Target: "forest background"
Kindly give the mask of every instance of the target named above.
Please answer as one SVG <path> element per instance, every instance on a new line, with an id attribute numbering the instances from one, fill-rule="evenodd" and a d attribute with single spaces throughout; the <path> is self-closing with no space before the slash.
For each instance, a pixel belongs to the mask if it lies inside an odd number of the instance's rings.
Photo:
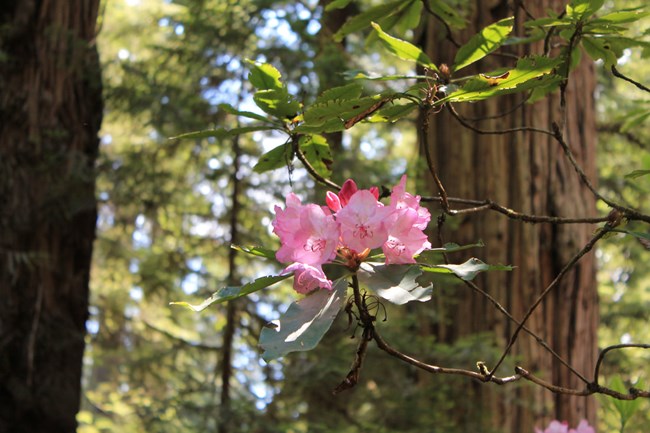
<path id="1" fill-rule="evenodd" d="M 257 340 L 265 324 L 278 317 L 297 298 L 288 281 L 232 302 L 213 306 L 199 314 L 169 305 L 169 301 L 201 301 L 221 286 L 241 284 L 281 270 L 281 266 L 236 253 L 229 245 L 278 245 L 271 232 L 273 209 L 292 190 L 307 201 L 322 203 L 325 190 L 299 165 L 261 173 L 252 170 L 263 154 L 285 142 L 283 135 L 261 130 L 223 138 L 169 139 L 185 133 L 219 127 L 236 128 L 248 125 L 221 104 L 256 112 L 246 59 L 271 64 L 279 70 L 290 94 L 307 103 L 327 89 L 347 82 L 362 72 L 399 75 L 418 74 L 413 63 L 397 59 L 385 50 L 376 34 L 361 28 L 335 43 L 333 35 L 347 19 L 380 4 L 367 1 L 324 13 L 325 3 L 310 2 L 194 0 L 108 0 L 100 6 L 97 41 L 103 78 L 104 116 L 100 137 L 97 186 L 98 216 L 90 285 L 91 303 L 84 356 L 82 410 L 77 417 L 80 432 L 223 432 L 500 431 L 491 406 L 477 403 L 493 392 L 513 407 L 524 407 L 540 415 L 533 425 L 543 427 L 557 414 L 550 391 L 540 405 L 517 396 L 522 383 L 484 391 L 495 386 L 448 375 L 428 376 L 375 350 L 367 357 L 358 386 L 333 397 L 332 391 L 346 375 L 358 343 L 342 313 L 316 349 L 287 355 L 279 361 L 263 362 Z M 648 93 L 611 74 L 602 61 L 596 64 L 598 83 L 596 92 L 598 192 L 645 212 L 650 185 L 648 143 Z M 402 173 L 411 175 L 410 188 L 423 195 L 436 195 L 418 147 L 418 118 L 414 112 L 395 123 L 365 121 L 344 132 L 327 134 L 334 159 L 332 179 L 339 184 L 351 176 L 362 187 L 395 185 Z M 648 247 L 636 237 L 613 233 L 597 246 L 599 310 L 598 348 L 620 343 L 648 343 L 650 303 L 650 277 L 644 265 Z M 436 337 L 439 328 L 455 326 L 432 306 L 410 304 L 402 309 L 386 306 L 385 336 L 405 348 L 432 356 L 438 364 L 472 369 L 478 360 L 494 363 L 504 349 L 488 329 L 446 341 Z M 612 351 L 600 372 L 602 382 L 621 390 L 647 380 L 648 350 Z M 648 82 L 647 45 L 624 49 L 616 65 L 638 81 Z M 624 411 L 605 396 L 598 397 L 598 431 L 619 431 Z M 406 40 L 418 39 L 417 26 L 422 10 L 412 7 L 401 22 L 392 22 L 392 33 Z M 650 423 L 650 401 L 641 398 L 625 427 L 627 432 L 642 432 Z M 451 30 L 461 29 L 472 10 L 467 1 L 446 1 L 454 12 Z M 643 5 L 643 1 L 606 2 L 600 14 Z M 647 17 L 630 25 L 628 37 L 641 40 L 647 33 Z M 444 279 L 435 282 L 439 297 L 458 289 L 458 284 Z M 364 80 L 370 92 L 390 91 L 393 82 Z M 630 223 L 628 229 L 647 233 L 647 227 Z M 597 213 L 606 216 L 610 209 L 601 202 Z M 452 137 L 462 124 L 449 124 Z M 433 223 L 441 210 L 432 205 Z M 577 61 L 592 62 L 585 53 Z M 527 360 L 513 357 L 508 365 Z M 470 253 L 481 258 L 481 247 Z M 488 243 L 485 248 L 508 248 Z M 433 306 L 444 303 L 434 296 Z"/>

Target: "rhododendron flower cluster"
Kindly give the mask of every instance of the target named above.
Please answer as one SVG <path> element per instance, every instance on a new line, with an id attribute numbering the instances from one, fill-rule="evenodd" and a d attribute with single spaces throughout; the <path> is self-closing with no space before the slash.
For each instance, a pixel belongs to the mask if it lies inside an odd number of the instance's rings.
<path id="1" fill-rule="evenodd" d="M 406 175 L 392 190 L 389 206 L 379 202 L 379 191 L 377 187 L 359 191 L 355 182 L 350 179 L 345 182 L 338 194 L 328 192 L 326 198 L 327 207 L 314 204 L 302 204 L 297 195 L 291 193 L 287 196 L 285 209 L 275 206 L 276 217 L 273 221 L 274 233 L 280 237 L 281 247 L 275 255 L 281 263 L 291 263 L 282 273 L 294 272 L 294 289 L 300 293 L 307 293 L 318 288 L 332 289 L 332 283 L 324 274 L 322 265 L 335 260 L 337 253 L 351 264 L 351 259 L 362 260 L 366 258 L 370 250 L 381 247 L 388 264 L 402 264 L 415 263 L 414 256 L 431 247 L 427 237 L 423 232 L 430 220 L 430 212 L 420 205 L 420 198 L 405 191 Z"/>
<path id="2" fill-rule="evenodd" d="M 576 429 L 569 429 L 568 424 L 566 421 L 561 422 L 556 420 L 551 421 L 547 428 L 543 431 L 535 427 L 535 433 L 595 433 L 594 428 L 589 425 L 585 419 L 581 420 Z"/>

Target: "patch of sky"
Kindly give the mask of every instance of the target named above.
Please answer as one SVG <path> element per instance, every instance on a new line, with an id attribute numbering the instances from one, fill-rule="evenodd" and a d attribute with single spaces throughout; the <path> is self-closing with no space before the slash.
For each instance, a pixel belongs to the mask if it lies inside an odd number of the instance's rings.
<path id="1" fill-rule="evenodd" d="M 108 134 L 106 134 L 102 136 L 100 142 L 103 145 L 109 145 L 112 143 L 113 139 L 112 135 Z"/>
<path id="2" fill-rule="evenodd" d="M 208 167 L 212 170 L 217 170 L 221 168 L 223 166 L 222 165 L 219 159 L 215 158 L 210 158 L 207 163 Z"/>
<path id="3" fill-rule="evenodd" d="M 161 104 L 165 105 L 169 103 L 170 99 L 169 97 L 165 95 L 161 99 Z"/>
<path id="4" fill-rule="evenodd" d="M 186 262 L 186 266 L 191 270 L 195 272 L 200 272 L 203 268 L 203 258 L 201 257 L 195 257 L 188 259 Z"/>
<path id="5" fill-rule="evenodd" d="M 134 258 L 130 260 L 129 267 L 129 272 L 133 274 L 137 274 L 138 273 L 140 269 L 139 262 L 137 259 Z"/>
<path id="6" fill-rule="evenodd" d="M 133 244 L 134 248 L 149 248 L 151 245 L 151 239 L 149 233 L 151 228 L 149 223 L 144 216 L 141 214 L 136 217 L 135 225 L 135 229 L 132 236 Z"/>
<path id="7" fill-rule="evenodd" d="M 629 333 L 625 333 L 621 336 L 620 340 L 621 344 L 631 344 L 632 342 L 632 337 Z"/>
<path id="8" fill-rule="evenodd" d="M 181 286 L 182 289 L 185 294 L 190 295 L 196 293 L 204 284 L 204 279 L 195 273 L 189 273 L 182 279 Z"/>
<path id="9" fill-rule="evenodd" d="M 118 52 L 118 58 L 123 61 L 124 61 L 130 58 L 130 53 L 127 49 L 123 48 L 121 48 Z"/>
<path id="10" fill-rule="evenodd" d="M 129 291 L 129 295 L 134 301 L 139 302 L 143 299 L 143 290 L 142 288 L 138 286 L 133 286 Z"/>
<path id="11" fill-rule="evenodd" d="M 183 35 L 185 30 L 183 25 L 181 24 L 177 24 L 174 28 L 174 33 L 179 36 Z"/>
<path id="12" fill-rule="evenodd" d="M 164 27 L 169 26 L 170 22 L 170 19 L 166 17 L 165 18 L 161 18 L 158 22 L 159 27 Z"/>

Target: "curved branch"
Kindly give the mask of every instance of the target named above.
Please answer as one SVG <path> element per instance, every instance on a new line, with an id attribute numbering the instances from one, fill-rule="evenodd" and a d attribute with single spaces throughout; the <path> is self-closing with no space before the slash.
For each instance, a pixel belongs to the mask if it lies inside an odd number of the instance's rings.
<path id="1" fill-rule="evenodd" d="M 567 272 L 586 254 L 590 251 L 599 240 L 612 230 L 612 227 L 607 223 L 603 228 L 599 230 L 581 250 L 573 256 L 571 260 L 565 265 L 555 278 L 539 296 L 525 314 L 520 323 L 513 333 L 507 346 L 499 360 L 494 367 L 493 371 L 494 373 L 503 362 L 510 351 L 524 325 L 529 318 L 542 301 L 551 291 L 557 287 Z"/>
<path id="2" fill-rule="evenodd" d="M 454 108 L 450 102 L 446 106 L 454 118 L 463 126 L 469 129 L 478 134 L 483 135 L 503 135 L 511 133 L 520 132 L 529 132 L 540 133 L 552 136 L 554 136 L 554 132 L 543 129 L 532 127 L 525 127 L 527 126 L 506 129 L 500 130 L 485 130 L 477 128 L 468 123 Z"/>
<path id="3" fill-rule="evenodd" d="M 626 76 L 617 70 L 616 66 L 612 64 L 611 68 L 612 74 L 616 77 L 624 80 L 631 83 L 641 90 L 648 92 L 650 92 L 650 88 L 649 88 L 642 84 Z"/>

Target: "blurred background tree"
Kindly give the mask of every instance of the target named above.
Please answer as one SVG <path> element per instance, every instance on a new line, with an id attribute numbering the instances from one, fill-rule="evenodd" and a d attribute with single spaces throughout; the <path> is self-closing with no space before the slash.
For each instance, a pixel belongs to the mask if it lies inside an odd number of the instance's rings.
<path id="1" fill-rule="evenodd" d="M 345 9 L 323 13 L 324 2 L 295 2 L 200 0 L 112 0 L 103 5 L 99 43 L 104 73 L 106 109 L 102 134 L 97 197 L 99 201 L 98 237 L 93 265 L 91 317 L 89 321 L 80 432 L 173 432 L 210 431 L 233 432 L 489 431 L 543 420 L 566 413 L 546 390 L 489 389 L 465 379 L 422 375 L 374 350 L 364 365 L 361 382 L 354 390 L 333 397 L 330 392 L 346 375 L 357 344 L 343 314 L 317 349 L 267 364 L 260 360 L 257 339 L 263 324 L 277 316 L 295 296 L 287 283 L 245 299 L 198 314 L 168 307 L 168 301 L 205 298 L 219 287 L 279 271 L 264 262 L 233 256 L 229 243 L 277 245 L 269 230 L 273 204 L 280 204 L 290 190 L 321 203 L 322 192 L 300 167 L 257 175 L 252 169 L 261 154 L 282 143 L 281 137 L 259 132 L 225 140 L 169 140 L 180 133 L 226 125 L 237 126 L 238 120 L 218 105 L 225 102 L 244 110 L 254 110 L 243 64 L 245 57 L 274 64 L 293 93 L 309 103 L 324 89 L 344 82 L 343 70 L 354 69 L 383 73 L 413 73 L 406 62 L 384 57 L 374 38 L 352 33 L 336 44 L 330 39 L 347 18 L 375 4 L 362 2 Z M 448 295 L 465 289 L 440 280 L 435 285 L 445 296 L 432 303 L 387 310 L 386 338 L 443 365 L 472 367 L 477 359 L 493 363 L 500 354 L 494 334 L 475 334 L 476 327 L 451 321 L 441 304 L 458 302 Z M 418 118 L 414 115 L 396 127 L 385 124 L 360 124 L 348 132 L 329 136 L 335 154 L 332 177 L 338 183 L 351 176 L 363 187 L 392 184 L 408 169 L 414 178 L 423 172 L 418 151 Z M 628 319 L 644 315 L 638 302 L 648 302 L 648 287 L 642 264 L 643 247 L 635 241 L 613 239 L 599 251 L 603 299 L 602 345 L 628 338 L 641 342 L 643 321 Z M 597 101 L 602 131 L 600 170 L 604 185 L 641 208 L 648 178 L 624 180 L 620 174 L 650 166 L 630 167 L 630 149 L 648 142 L 642 133 L 619 134 L 624 115 L 632 98 L 630 85 L 601 74 Z M 408 25 L 421 17 L 422 9 L 413 8 L 404 13 L 406 23 L 396 24 L 396 35 L 429 44 L 444 43 L 444 26 L 424 23 L 414 32 Z M 508 12 L 497 8 L 485 13 L 484 3 L 448 2 L 471 24 L 461 35 L 467 36 Z M 501 226 L 497 231 L 468 230 L 466 239 L 445 231 L 446 241 L 486 241 L 488 254 L 508 253 L 498 235 L 510 229 Z M 625 351 L 611 358 L 606 375 L 630 372 L 640 375 L 648 354 Z M 625 70 L 640 79 L 646 73 L 638 51 L 630 51 Z M 461 127 L 442 115 L 430 132 L 444 128 L 454 141 Z M 486 182 L 481 184 L 494 199 L 507 201 L 501 184 Z M 452 154 L 443 173 L 449 184 L 468 176 L 456 173 Z M 487 307 L 477 304 L 455 319 L 480 318 Z M 485 190 L 470 193 L 459 182 L 453 194 L 483 198 Z M 366 83 L 368 91 L 381 91 L 392 84 L 380 81 Z M 613 412 L 603 412 L 602 427 L 616 425 Z M 594 408 L 573 410 L 570 416 L 594 416 Z M 497 119 L 479 125 L 486 129 L 502 126 Z M 648 421 L 647 411 L 635 416 L 639 426 Z M 432 193 L 426 182 L 418 181 L 420 193 Z M 508 287 L 500 281 L 489 281 L 484 287 Z M 502 394 L 502 403 L 493 403 L 494 393 Z M 503 325 L 496 326 L 503 336 L 510 331 Z M 467 227 L 449 220 L 446 227 Z M 510 256 L 499 260 L 517 265 Z M 480 116 L 503 110 L 495 107 Z"/>

